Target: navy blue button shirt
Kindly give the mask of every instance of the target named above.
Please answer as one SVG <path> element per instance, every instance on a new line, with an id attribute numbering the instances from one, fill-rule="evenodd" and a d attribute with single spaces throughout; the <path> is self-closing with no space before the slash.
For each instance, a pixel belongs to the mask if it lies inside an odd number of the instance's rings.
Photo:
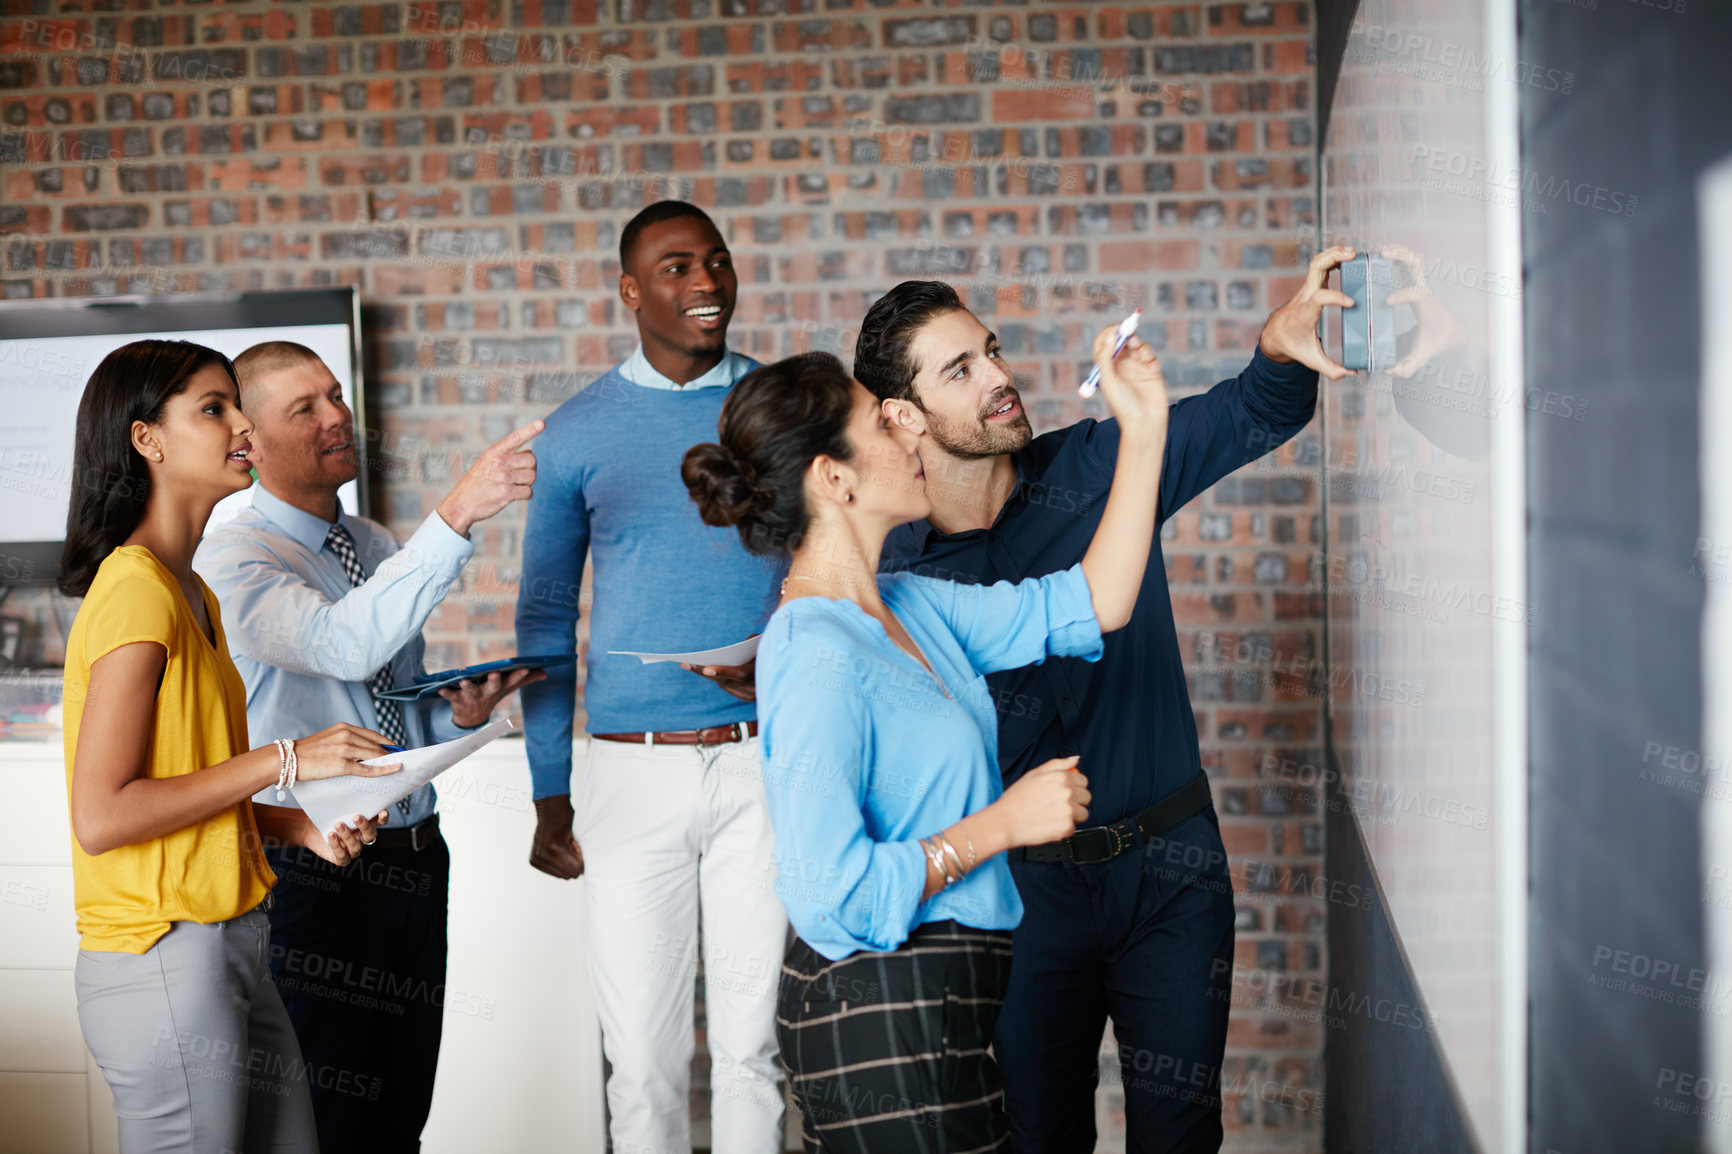
<path id="1" fill-rule="evenodd" d="M 1054 657 L 1040 664 L 992 674 L 986 679 L 999 715 L 999 764 L 1007 785 L 1029 767 L 1076 752 L 1093 794 L 1089 825 L 1108 823 L 1137 812 L 1188 783 L 1201 769 L 1197 731 L 1185 679 L 1158 536 L 1132 619 L 1126 627 L 1105 636 L 1105 653 L 1098 662 Z M 1118 422 L 1089 420 L 1040 436 L 1014 458 L 1020 482 L 990 528 L 944 535 L 924 519 L 893 530 L 884 547 L 880 569 L 983 584 L 1045 576 L 1077 564 L 1085 554 L 1105 508 L 1121 436 Z M 1163 521 L 1221 478 L 1290 439 L 1311 420 L 1317 395 L 1317 373 L 1300 364 L 1276 364 L 1258 351 L 1242 374 L 1171 406 L 1158 516 Z"/>

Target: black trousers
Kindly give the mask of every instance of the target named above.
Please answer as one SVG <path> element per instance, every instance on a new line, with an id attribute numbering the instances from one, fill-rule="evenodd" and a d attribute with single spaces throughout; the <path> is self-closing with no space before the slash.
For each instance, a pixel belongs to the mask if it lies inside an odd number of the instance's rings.
<path id="1" fill-rule="evenodd" d="M 920 925 L 903 946 L 891 952 L 860 952 L 833 963 L 796 938 L 786 954 L 778 996 L 777 1027 L 782 1059 L 802 1116 L 805 1151 L 861 1154 L 951 1154 L 1004 1149 L 1009 1137 L 1002 1082 L 988 1048 L 1010 973 L 1011 933 L 980 930 L 945 921 Z"/>
<path id="2" fill-rule="evenodd" d="M 305 849 L 266 851 L 279 880 L 268 915 L 271 927 L 270 967 L 307 1063 L 321 1154 L 415 1152 L 429 1112 L 442 1027 L 445 987 L 450 857 L 444 838 L 437 836 L 422 849 L 370 847 L 346 867 L 334 866 Z"/>
<path id="3" fill-rule="evenodd" d="M 1127 1154 L 1200 1154 L 1219 1150 L 1223 1139 L 1220 1083 L 1230 1005 L 1234 907 L 1226 856 L 1212 809 L 1106 863 L 1092 864 L 1010 862 L 1026 911 L 1014 937 L 1016 963 L 994 1041 L 1005 1084 L 1015 1154 L 1092 1154 L 1096 1144 L 1095 1093 L 1100 1071 L 1099 1053 L 1107 1018 L 1112 1019 L 1124 1092 Z"/>

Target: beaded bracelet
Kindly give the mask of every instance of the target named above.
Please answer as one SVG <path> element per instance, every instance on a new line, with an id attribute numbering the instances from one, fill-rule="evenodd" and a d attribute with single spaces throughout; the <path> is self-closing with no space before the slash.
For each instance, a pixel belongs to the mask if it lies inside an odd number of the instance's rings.
<path id="1" fill-rule="evenodd" d="M 285 789 L 292 789 L 296 782 L 298 767 L 298 760 L 296 756 L 293 739 L 276 739 L 273 744 L 278 748 L 280 760 L 279 778 L 276 787 L 276 797 L 279 802 L 285 800 Z"/>

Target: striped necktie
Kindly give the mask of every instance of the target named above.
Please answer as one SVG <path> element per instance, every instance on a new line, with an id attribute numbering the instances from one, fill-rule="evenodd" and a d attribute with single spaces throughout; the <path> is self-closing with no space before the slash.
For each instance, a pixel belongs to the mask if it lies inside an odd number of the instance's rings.
<path id="1" fill-rule="evenodd" d="M 397 701 L 379 698 L 378 694 L 393 688 L 394 683 L 391 669 L 388 663 L 367 679 L 367 684 L 374 696 L 379 731 L 392 744 L 407 748 L 409 744 L 404 725 L 401 706 Z M 346 575 L 354 587 L 364 583 L 367 576 L 360 563 L 352 536 L 342 524 L 338 523 L 330 529 L 325 544 L 338 558 Z M 406 798 L 396 803 L 401 817 L 406 820 L 410 811 L 410 800 Z"/>

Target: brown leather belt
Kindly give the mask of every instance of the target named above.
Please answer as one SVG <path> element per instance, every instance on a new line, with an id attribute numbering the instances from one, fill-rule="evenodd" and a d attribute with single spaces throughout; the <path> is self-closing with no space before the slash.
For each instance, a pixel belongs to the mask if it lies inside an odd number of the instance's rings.
<path id="1" fill-rule="evenodd" d="M 439 815 L 434 813 L 412 827 L 392 829 L 389 825 L 378 828 L 375 841 L 366 848 L 395 849 L 410 849 L 418 852 L 432 845 L 439 834 Z"/>
<path id="2" fill-rule="evenodd" d="M 754 721 L 690 730 L 625 733 L 599 733 L 590 735 L 592 739 L 643 745 L 655 744 L 704 746 L 738 742 L 758 735 L 758 722 Z"/>

